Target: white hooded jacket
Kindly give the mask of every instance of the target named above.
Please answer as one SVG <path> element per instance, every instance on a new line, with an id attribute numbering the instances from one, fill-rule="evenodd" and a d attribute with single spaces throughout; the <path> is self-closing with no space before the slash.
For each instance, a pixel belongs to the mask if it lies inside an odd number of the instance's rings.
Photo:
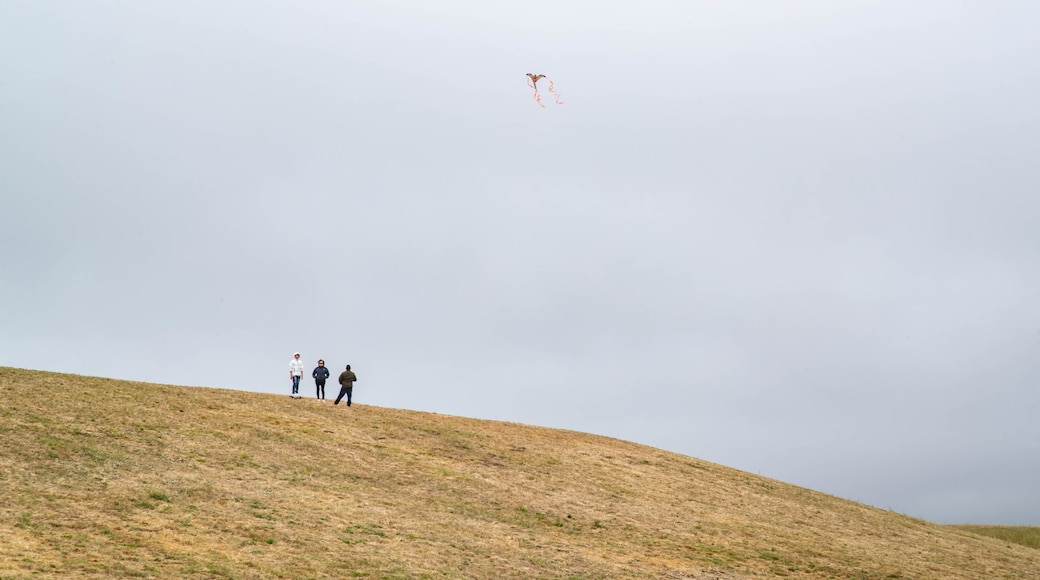
<path id="1" fill-rule="evenodd" d="M 294 357 L 290 360 L 290 371 L 292 376 L 303 376 L 303 365 L 302 358 L 295 358 L 300 353 L 294 353 Z"/>

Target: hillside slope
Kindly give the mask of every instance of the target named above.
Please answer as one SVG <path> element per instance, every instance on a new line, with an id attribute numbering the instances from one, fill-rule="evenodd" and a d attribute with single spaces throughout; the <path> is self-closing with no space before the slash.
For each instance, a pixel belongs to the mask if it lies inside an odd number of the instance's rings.
<path id="1" fill-rule="evenodd" d="M 228 390 L 158 385 L 0 367 L 0 578 L 66 577 L 253 578 L 696 578 L 980 579 L 1040 577 L 1040 551 L 925 522 L 681 455 L 618 440 L 574 432 L 361 405 L 332 407 L 331 402 Z"/>

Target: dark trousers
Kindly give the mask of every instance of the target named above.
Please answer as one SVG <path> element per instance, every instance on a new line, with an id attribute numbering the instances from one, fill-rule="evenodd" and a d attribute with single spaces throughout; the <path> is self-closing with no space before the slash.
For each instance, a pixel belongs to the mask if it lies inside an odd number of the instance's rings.
<path id="1" fill-rule="evenodd" d="M 352 385 L 350 386 L 342 386 L 340 392 L 334 403 L 338 405 L 341 399 L 346 395 L 347 406 L 351 406 L 352 389 L 353 389 Z"/>
<path id="2" fill-rule="evenodd" d="M 315 379 L 316 387 L 316 395 L 318 399 L 325 399 L 325 380 L 321 379 Z"/>

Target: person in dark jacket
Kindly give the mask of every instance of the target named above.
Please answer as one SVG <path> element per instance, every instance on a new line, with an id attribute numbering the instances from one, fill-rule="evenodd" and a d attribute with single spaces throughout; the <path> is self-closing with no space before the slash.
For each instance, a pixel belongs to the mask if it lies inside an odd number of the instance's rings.
<path id="1" fill-rule="evenodd" d="M 317 399 L 321 400 L 325 399 L 325 383 L 331 372 L 324 366 L 324 361 L 319 359 L 318 365 L 312 372 L 312 377 L 315 379 Z"/>
<path id="2" fill-rule="evenodd" d="M 353 383 L 358 380 L 356 374 L 351 370 L 351 366 L 348 364 L 345 371 L 340 374 L 338 380 L 341 386 L 340 392 L 333 405 L 337 405 L 346 394 L 346 403 L 348 407 L 351 405 Z"/>

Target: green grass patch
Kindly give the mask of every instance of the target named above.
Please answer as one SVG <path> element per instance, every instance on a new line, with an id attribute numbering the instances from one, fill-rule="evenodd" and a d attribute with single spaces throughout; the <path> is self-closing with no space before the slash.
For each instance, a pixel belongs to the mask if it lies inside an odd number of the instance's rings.
<path id="1" fill-rule="evenodd" d="M 1040 527 L 1034 526 L 1005 526 L 959 525 L 953 527 L 971 532 L 977 534 L 1002 540 L 1036 549 L 1040 549 Z"/>

